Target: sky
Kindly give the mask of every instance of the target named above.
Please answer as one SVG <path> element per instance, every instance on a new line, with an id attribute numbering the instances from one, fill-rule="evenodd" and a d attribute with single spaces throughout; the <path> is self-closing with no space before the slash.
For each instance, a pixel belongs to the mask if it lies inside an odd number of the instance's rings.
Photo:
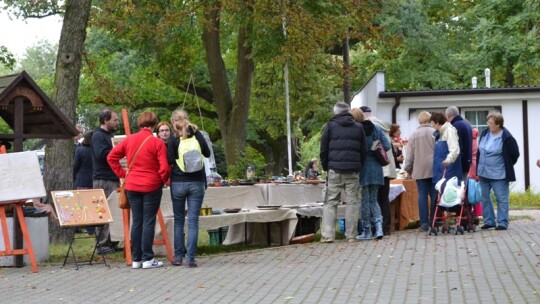
<path id="1" fill-rule="evenodd" d="M 30 19 L 26 21 L 16 20 L 18 19 L 11 20 L 6 12 L 7 11 L 0 11 L 0 29 L 3 29 L 0 38 L 0 45 L 7 47 L 10 52 L 14 54 L 16 58 L 21 58 L 27 48 L 37 44 L 38 41 L 42 40 L 46 40 L 56 45 L 59 41 L 62 23 L 60 16 L 51 16 L 40 19 Z"/>

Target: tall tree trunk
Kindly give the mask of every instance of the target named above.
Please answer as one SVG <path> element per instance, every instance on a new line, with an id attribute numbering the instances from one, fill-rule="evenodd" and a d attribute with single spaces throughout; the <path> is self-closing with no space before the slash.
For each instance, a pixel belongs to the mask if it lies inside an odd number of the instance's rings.
<path id="1" fill-rule="evenodd" d="M 245 146 L 245 130 L 250 106 L 251 82 L 253 76 L 254 64 L 251 58 L 252 49 L 249 38 L 253 27 L 251 1 L 247 0 L 244 3 L 244 23 L 239 27 L 236 84 L 235 98 L 233 98 L 230 90 L 226 67 L 221 55 L 220 38 L 220 23 L 221 1 L 214 1 L 205 7 L 204 14 L 204 20 L 202 37 L 214 95 L 221 135 L 224 140 L 224 151 L 227 167 L 231 168 L 243 154 Z"/>
<path id="2" fill-rule="evenodd" d="M 55 74 L 55 92 L 52 100 L 60 110 L 75 124 L 78 99 L 79 80 L 86 35 L 86 29 L 89 18 L 91 6 L 91 0 L 66 0 L 65 13 L 60 39 Z M 48 191 L 72 189 L 73 185 L 72 171 L 73 155 L 73 144 L 71 140 L 54 140 L 52 146 L 47 148 L 46 155 L 46 168 L 44 174 L 45 186 Z M 56 222 L 50 222 L 51 243 L 66 242 L 69 235 L 67 231 L 60 228 Z M 48 202 L 52 203 L 49 191 Z"/>

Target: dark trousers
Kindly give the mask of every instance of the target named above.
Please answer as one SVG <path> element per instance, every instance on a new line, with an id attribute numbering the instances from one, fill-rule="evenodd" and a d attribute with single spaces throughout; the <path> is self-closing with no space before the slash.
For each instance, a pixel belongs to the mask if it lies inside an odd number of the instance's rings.
<path id="1" fill-rule="evenodd" d="M 385 182 L 383 186 L 379 187 L 378 192 L 378 202 L 381 212 L 383 219 L 383 231 L 385 235 L 390 235 L 391 219 L 391 215 L 389 197 L 390 183 L 390 179 L 385 176 L 384 181 Z"/>

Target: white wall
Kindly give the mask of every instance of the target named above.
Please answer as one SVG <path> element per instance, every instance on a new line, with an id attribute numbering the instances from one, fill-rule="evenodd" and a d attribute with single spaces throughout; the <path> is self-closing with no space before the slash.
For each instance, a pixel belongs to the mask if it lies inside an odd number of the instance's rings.
<path id="1" fill-rule="evenodd" d="M 540 147 L 537 143 L 538 132 L 536 132 L 536 121 L 540 116 L 540 92 L 531 92 L 527 93 L 495 93 L 459 95 L 401 97 L 400 105 L 396 110 L 396 122 L 401 126 L 402 138 L 407 138 L 418 127 L 417 116 L 420 111 L 425 110 L 431 111 L 436 110 L 444 111 L 449 105 L 454 105 L 460 108 L 491 108 L 500 107 L 505 120 L 505 126 L 512 134 L 516 140 L 520 149 L 520 157 L 514 168 L 516 173 L 517 181 L 510 186 L 513 191 L 525 191 L 525 166 L 529 167 L 531 188 L 536 192 L 540 192 L 540 168 L 536 167 L 536 161 L 540 156 Z M 394 98 L 379 98 L 379 93 L 385 90 L 383 72 L 377 72 L 363 88 L 353 98 L 351 108 L 367 105 L 372 109 L 373 115 L 382 120 L 392 122 L 392 108 L 396 102 Z M 524 138 L 523 123 L 522 100 L 528 100 L 529 139 Z M 525 140 L 529 141 L 529 150 L 530 164 L 524 164 L 524 144 Z M 409 116 L 409 109 L 417 109 L 415 110 Z"/>

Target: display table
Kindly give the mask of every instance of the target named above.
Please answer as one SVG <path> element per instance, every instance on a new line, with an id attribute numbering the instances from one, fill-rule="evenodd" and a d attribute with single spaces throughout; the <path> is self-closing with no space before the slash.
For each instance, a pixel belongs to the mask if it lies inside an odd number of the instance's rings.
<path id="1" fill-rule="evenodd" d="M 200 230 L 209 230 L 229 226 L 227 237 L 222 244 L 241 243 L 245 241 L 252 244 L 266 244 L 268 233 L 267 229 L 271 228 L 271 239 L 274 244 L 288 244 L 293 235 L 297 222 L 296 212 L 290 209 L 266 210 L 258 210 L 256 206 L 265 204 L 260 188 L 252 186 L 237 186 L 235 187 L 209 187 L 206 192 L 202 207 L 211 207 L 215 210 L 219 210 L 236 207 L 245 208 L 250 211 L 230 214 L 224 213 L 219 215 L 203 216 L 199 218 Z M 111 239 L 115 241 L 121 241 L 124 237 L 122 218 L 122 210 L 117 207 L 118 193 L 112 192 L 108 199 L 114 221 L 110 226 Z M 171 243 L 174 243 L 174 222 L 170 188 L 165 188 L 163 192 L 160 206 Z M 161 228 L 156 224 L 155 239 L 161 239 Z M 165 253 L 164 248 L 154 247 L 155 254 Z M 267 223 L 277 223 L 281 225 L 267 225 Z M 184 226 L 187 233 L 187 219 Z M 247 226 L 247 234 L 245 229 Z"/>
<path id="2" fill-rule="evenodd" d="M 418 193 L 416 181 L 412 179 L 395 179 L 390 181 L 391 187 L 395 185 L 402 185 L 405 191 L 391 202 L 390 206 L 392 214 L 392 225 L 397 230 L 402 230 L 412 222 L 419 222 L 418 199 Z"/>

